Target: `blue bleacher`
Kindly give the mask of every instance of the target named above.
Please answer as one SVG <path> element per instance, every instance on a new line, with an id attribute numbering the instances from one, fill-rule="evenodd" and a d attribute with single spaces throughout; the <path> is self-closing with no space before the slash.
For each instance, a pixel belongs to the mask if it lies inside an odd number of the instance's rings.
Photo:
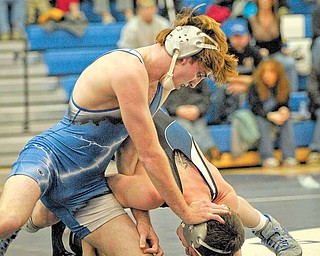
<path id="1" fill-rule="evenodd" d="M 106 25 L 99 23 L 89 23 L 85 33 L 82 37 L 78 37 L 69 32 L 65 30 L 59 30 L 48 32 L 40 25 L 30 25 L 27 29 L 28 39 L 30 50 L 36 50 L 38 51 L 52 49 L 70 48 L 79 47 L 105 47 L 110 46 L 115 47 L 120 37 L 121 29 L 125 22 L 118 22 Z"/>
<path id="2" fill-rule="evenodd" d="M 194 7 L 195 7 L 201 4 L 206 4 L 204 5 L 200 7 L 199 6 L 198 13 L 203 14 L 205 13 L 209 5 L 213 4 L 214 1 L 210 0 L 183 0 L 182 2 L 182 6 L 191 7 L 189 6 Z"/>
<path id="3" fill-rule="evenodd" d="M 61 76 L 73 74 L 78 74 L 80 73 L 95 60 L 100 56 L 111 50 L 115 49 L 115 47 L 102 47 L 97 49 L 61 49 L 49 50 L 43 53 L 43 57 L 44 61 L 47 65 L 48 69 L 48 75 L 53 76 Z"/>
<path id="4" fill-rule="evenodd" d="M 290 9 L 292 14 L 311 14 L 314 8 L 315 4 L 315 2 L 309 1 L 310 2 L 303 0 L 288 0 L 287 3 Z"/>

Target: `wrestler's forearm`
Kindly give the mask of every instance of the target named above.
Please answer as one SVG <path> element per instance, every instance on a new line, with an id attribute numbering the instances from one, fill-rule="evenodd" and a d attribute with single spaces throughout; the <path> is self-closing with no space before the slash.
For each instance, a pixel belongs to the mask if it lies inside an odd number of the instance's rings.
<path id="1" fill-rule="evenodd" d="M 192 217 L 190 214 L 190 210 L 183 196 L 176 183 L 172 174 L 168 159 L 163 150 L 157 154 L 142 162 L 143 163 L 149 177 L 156 188 L 164 200 L 170 207 L 173 211 L 179 217 L 184 221 L 188 223 Z"/>

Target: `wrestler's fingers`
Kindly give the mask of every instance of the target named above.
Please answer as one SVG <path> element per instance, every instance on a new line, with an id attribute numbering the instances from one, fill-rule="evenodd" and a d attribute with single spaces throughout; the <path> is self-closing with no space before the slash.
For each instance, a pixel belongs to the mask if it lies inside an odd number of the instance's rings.
<path id="1" fill-rule="evenodd" d="M 158 256 L 164 255 L 162 248 L 159 246 L 157 245 L 159 244 L 155 244 L 151 247 L 143 250 L 144 255 L 145 254 L 147 254 L 160 255 Z"/>

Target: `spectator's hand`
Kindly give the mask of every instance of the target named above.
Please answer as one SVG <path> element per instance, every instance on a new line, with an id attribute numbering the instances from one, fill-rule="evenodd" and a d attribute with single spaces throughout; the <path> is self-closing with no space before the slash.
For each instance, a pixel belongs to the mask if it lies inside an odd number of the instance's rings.
<path id="1" fill-rule="evenodd" d="M 269 55 L 269 50 L 265 48 L 260 48 L 259 51 L 262 57 L 268 57 Z"/>
<path id="2" fill-rule="evenodd" d="M 278 112 L 282 115 L 283 118 L 286 122 L 290 117 L 290 110 L 286 107 L 282 106 L 284 107 L 279 108 Z"/>
<path id="3" fill-rule="evenodd" d="M 267 116 L 267 119 L 277 125 L 281 125 L 286 121 L 283 115 L 278 111 L 274 112 L 269 112 Z"/>
<path id="4" fill-rule="evenodd" d="M 237 81 L 230 80 L 230 81 L 227 86 L 227 93 L 232 95 L 241 94 L 246 92 L 248 88 L 248 85 Z"/>
<path id="5" fill-rule="evenodd" d="M 197 120 L 200 117 L 201 113 L 200 109 L 195 105 L 182 105 L 178 107 L 177 106 L 176 112 L 176 116 L 177 116 L 184 119 L 191 121 Z"/>

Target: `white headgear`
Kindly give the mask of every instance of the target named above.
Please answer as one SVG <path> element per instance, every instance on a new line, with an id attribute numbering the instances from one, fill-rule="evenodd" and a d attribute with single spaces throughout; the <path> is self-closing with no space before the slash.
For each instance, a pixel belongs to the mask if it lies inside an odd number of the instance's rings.
<path id="1" fill-rule="evenodd" d="M 207 235 L 207 224 L 206 222 L 194 225 L 185 224 L 183 221 L 181 224 L 183 228 L 183 234 L 185 239 L 189 246 L 193 248 L 199 256 L 201 256 L 201 255 L 197 250 L 196 248 L 198 248 L 201 246 L 203 246 L 209 250 L 222 254 L 229 254 L 232 252 L 230 251 L 226 251 L 211 247 L 206 243 L 204 241 Z"/>
<path id="2" fill-rule="evenodd" d="M 173 57 L 171 63 L 169 70 L 165 79 L 163 83 L 164 88 L 171 90 L 174 89 L 173 76 L 173 71 L 175 66 L 176 60 L 192 56 L 200 52 L 203 48 L 219 51 L 220 49 L 217 42 L 198 28 L 194 26 L 187 25 L 185 26 L 178 26 L 174 29 L 171 32 L 167 37 L 165 43 L 165 48 L 169 55 Z M 205 38 L 206 38 L 214 44 L 205 44 Z"/>

